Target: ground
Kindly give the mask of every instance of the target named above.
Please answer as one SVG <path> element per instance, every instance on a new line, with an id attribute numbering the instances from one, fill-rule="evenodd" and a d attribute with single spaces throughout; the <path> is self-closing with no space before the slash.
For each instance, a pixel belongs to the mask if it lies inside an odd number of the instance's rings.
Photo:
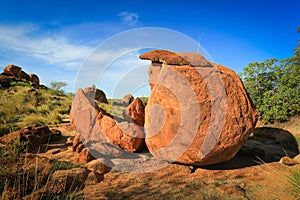
<path id="1" fill-rule="evenodd" d="M 113 169 L 104 175 L 98 183 L 85 183 L 83 188 L 72 191 L 68 191 L 64 194 L 60 193 L 56 196 L 51 196 L 51 199 L 93 199 L 299 199 L 300 189 L 291 182 L 292 172 L 300 172 L 300 165 L 288 166 L 282 164 L 278 162 L 272 162 L 266 163 L 259 159 L 239 152 L 232 160 L 219 164 L 211 166 L 194 168 L 190 166 L 171 164 L 159 170 L 147 173 L 130 173 L 120 172 Z M 76 131 L 68 125 L 60 125 L 51 128 L 58 128 L 62 133 L 62 137 L 58 140 L 49 144 L 46 152 L 41 152 L 37 154 L 29 154 L 23 159 L 27 162 L 20 162 L 21 158 L 14 160 L 22 166 L 23 172 L 26 167 L 34 169 L 31 175 L 28 171 L 25 177 L 28 179 L 32 178 L 38 186 L 28 187 L 28 191 L 23 191 L 23 197 L 27 195 L 27 199 L 35 199 L 31 192 L 36 193 L 42 190 L 45 192 L 45 188 L 50 179 L 40 180 L 34 175 L 42 173 L 46 177 L 54 171 L 70 169 L 85 168 L 85 165 L 75 164 L 77 153 L 72 151 L 66 143 L 68 137 L 72 137 L 76 135 Z M 268 125 L 273 127 L 275 126 L 289 131 L 298 139 L 300 135 L 300 118 L 296 118 L 287 123 Z M 9 170 L 9 176 L 14 178 L 13 185 L 23 186 L 15 173 L 21 173 L 17 169 L 20 165 Z M 3 188 L 2 199 L 9 199 L 7 195 L 14 193 L 6 188 L 8 184 Z M 53 168 L 55 161 L 58 161 L 60 166 Z M 2 172 L 6 165 L 13 164 L 3 162 Z M 1 173 L 3 183 L 3 173 Z M 19 187 L 14 187 L 15 191 Z M 36 167 L 38 165 L 42 167 Z"/>

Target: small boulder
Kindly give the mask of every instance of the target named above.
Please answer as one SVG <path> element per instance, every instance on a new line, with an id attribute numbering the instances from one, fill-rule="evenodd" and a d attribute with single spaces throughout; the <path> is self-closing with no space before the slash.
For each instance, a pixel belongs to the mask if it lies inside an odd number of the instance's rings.
<path id="1" fill-rule="evenodd" d="M 140 98 L 136 98 L 126 109 L 123 114 L 124 118 L 130 121 L 132 121 L 136 124 L 142 127 L 144 127 L 145 115 L 145 107 L 143 103 Z"/>
<path id="2" fill-rule="evenodd" d="M 89 152 L 87 148 L 83 148 L 81 152 L 79 154 L 76 160 L 77 163 L 85 164 L 95 159 L 91 153 Z"/>
<path id="3" fill-rule="evenodd" d="M 297 162 L 297 161 L 287 156 L 285 156 L 281 158 L 279 162 L 283 164 L 283 165 L 292 166 L 300 163 Z"/>
<path id="4" fill-rule="evenodd" d="M 103 91 L 97 88 L 93 87 L 85 87 L 87 88 L 83 88 L 85 89 L 83 90 L 87 97 L 91 98 L 92 99 L 96 100 L 101 103 L 105 103 L 108 104 L 108 99 L 107 101 L 106 95 Z"/>
<path id="5" fill-rule="evenodd" d="M 81 143 L 80 136 L 78 135 L 76 135 L 72 142 L 72 147 L 74 152 Z"/>
<path id="6" fill-rule="evenodd" d="M 130 94 L 125 95 L 122 99 L 122 101 L 123 105 L 127 105 L 131 104 L 134 99 L 134 97 Z"/>
<path id="7" fill-rule="evenodd" d="M 110 160 L 103 158 L 99 158 L 94 160 L 93 160 L 87 164 L 87 168 L 91 171 L 93 171 L 99 174 L 103 174 L 107 173 L 111 170 L 111 166 L 113 166 L 113 164 Z"/>

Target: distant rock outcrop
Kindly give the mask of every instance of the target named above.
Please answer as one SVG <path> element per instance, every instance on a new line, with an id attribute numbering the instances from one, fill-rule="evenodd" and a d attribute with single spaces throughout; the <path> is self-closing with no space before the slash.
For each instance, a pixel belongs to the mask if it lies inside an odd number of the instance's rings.
<path id="1" fill-rule="evenodd" d="M 124 105 L 128 105 L 132 103 L 134 99 L 134 97 L 130 94 L 125 95 L 122 99 L 123 106 Z"/>
<path id="2" fill-rule="evenodd" d="M 235 155 L 250 135 L 254 128 L 257 120 L 257 114 L 241 80 L 235 72 L 225 67 L 208 61 L 200 55 L 195 53 L 177 53 L 164 50 L 154 50 L 141 55 L 140 58 L 153 61 L 149 69 L 151 92 L 146 109 L 145 114 L 146 145 L 151 153 L 156 157 L 163 160 L 198 166 L 214 164 L 229 160 Z"/>
<path id="3" fill-rule="evenodd" d="M 17 82 L 21 81 L 22 82 L 26 82 L 36 87 L 38 87 L 40 86 L 40 82 L 38 76 L 34 74 L 28 74 L 22 70 L 22 68 L 18 66 L 14 65 L 9 65 L 4 68 L 3 73 L 0 74 L 0 85 L 3 87 L 10 87 L 11 82 Z"/>
<path id="4" fill-rule="evenodd" d="M 85 89 L 83 90 L 86 95 L 87 96 L 92 99 L 96 100 L 101 103 L 105 103 L 108 104 L 107 97 L 106 99 L 106 94 L 101 90 L 95 87 L 85 87 L 87 88 L 83 88 Z"/>

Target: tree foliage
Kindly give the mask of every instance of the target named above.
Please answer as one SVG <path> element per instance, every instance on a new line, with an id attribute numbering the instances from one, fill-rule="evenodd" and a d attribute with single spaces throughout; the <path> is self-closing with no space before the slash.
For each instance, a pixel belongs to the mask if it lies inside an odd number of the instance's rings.
<path id="1" fill-rule="evenodd" d="M 300 113 L 300 46 L 299 42 L 297 46 L 294 50 L 294 55 L 290 58 L 282 59 L 284 60 L 272 59 L 266 60 L 262 62 L 258 62 L 250 63 L 248 66 L 244 68 L 244 72 L 241 73 L 241 77 L 247 90 L 259 113 L 263 120 L 271 122 L 274 121 L 285 121 L 291 117 Z M 300 26 L 297 31 L 300 32 Z"/>
<path id="2" fill-rule="evenodd" d="M 68 85 L 66 84 L 68 83 L 61 81 L 52 81 L 50 84 L 50 88 L 51 88 L 54 94 L 61 96 L 65 95 L 64 89 L 63 91 L 62 88 Z"/>

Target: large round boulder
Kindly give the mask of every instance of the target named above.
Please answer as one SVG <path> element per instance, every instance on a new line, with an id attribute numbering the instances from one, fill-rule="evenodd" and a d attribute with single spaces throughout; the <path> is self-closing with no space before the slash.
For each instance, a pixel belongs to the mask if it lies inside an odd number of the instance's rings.
<path id="1" fill-rule="evenodd" d="M 236 73 L 232 70 L 217 64 L 209 62 L 203 57 L 196 53 L 176 53 L 163 50 L 154 50 L 141 55 L 140 58 L 153 61 L 148 71 L 150 76 L 149 80 L 151 88 L 151 92 L 145 112 L 145 116 L 146 144 L 150 152 L 157 158 L 168 161 L 197 166 L 208 165 L 222 162 L 233 158 L 250 135 L 254 128 L 257 120 L 257 113 L 246 91 L 242 82 Z"/>

